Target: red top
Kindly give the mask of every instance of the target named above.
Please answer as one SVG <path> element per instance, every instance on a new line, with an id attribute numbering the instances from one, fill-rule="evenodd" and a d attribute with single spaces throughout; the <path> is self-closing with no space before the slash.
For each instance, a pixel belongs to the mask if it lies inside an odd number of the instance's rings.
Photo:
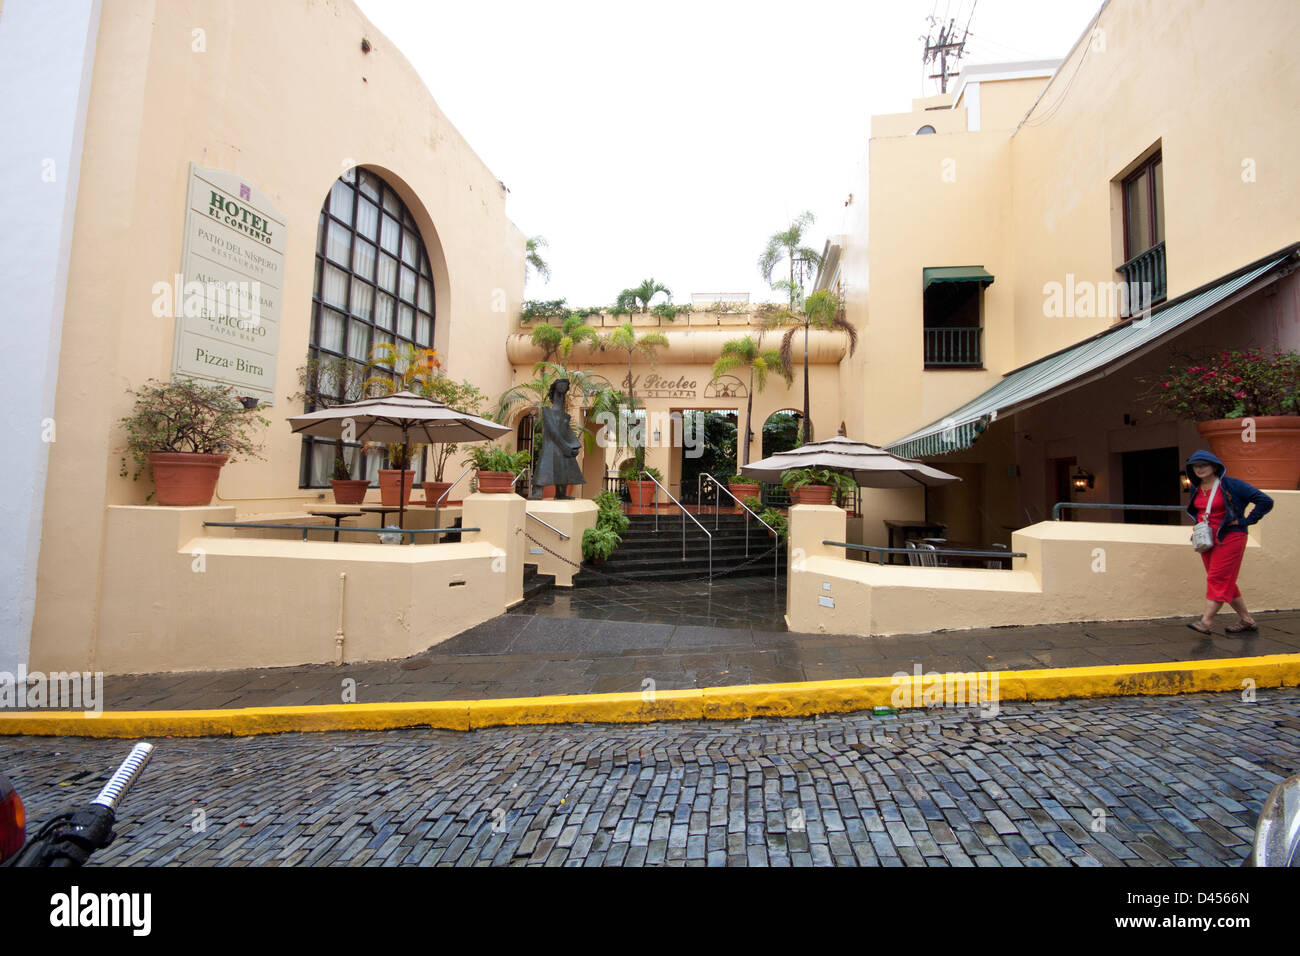
<path id="1" fill-rule="evenodd" d="M 1225 516 L 1226 508 L 1222 485 L 1215 494 L 1208 520 L 1216 533 Z M 1197 520 L 1204 519 L 1204 514 L 1210 491 L 1200 487 L 1193 503 L 1197 513 Z"/>

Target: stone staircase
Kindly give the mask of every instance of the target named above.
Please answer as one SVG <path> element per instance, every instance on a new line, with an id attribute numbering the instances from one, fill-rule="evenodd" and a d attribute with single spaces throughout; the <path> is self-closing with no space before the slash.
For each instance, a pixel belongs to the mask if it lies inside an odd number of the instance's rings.
<path id="1" fill-rule="evenodd" d="M 682 558 L 682 516 L 679 512 L 659 515 L 659 531 L 655 532 L 654 515 L 630 516 L 630 523 L 620 545 L 606 561 L 598 565 L 585 561 L 573 580 L 574 587 L 596 587 L 615 582 L 604 575 L 615 575 L 649 583 L 705 579 L 709 572 L 708 539 L 690 519 L 686 519 L 686 557 Z M 698 519 L 713 536 L 713 572 L 715 576 L 743 564 L 772 549 L 773 540 L 765 527 L 750 518 L 748 557 L 745 544 L 746 516 L 730 514 L 715 515 L 698 515 Z M 774 559 L 771 553 L 728 576 L 732 577 L 774 574 Z M 783 542 L 777 563 L 780 576 L 787 572 Z"/>
<path id="2" fill-rule="evenodd" d="M 526 600 L 538 594 L 552 589 L 556 577 L 552 574 L 545 574 L 539 573 L 538 565 L 525 563 L 523 577 L 523 598 Z"/>

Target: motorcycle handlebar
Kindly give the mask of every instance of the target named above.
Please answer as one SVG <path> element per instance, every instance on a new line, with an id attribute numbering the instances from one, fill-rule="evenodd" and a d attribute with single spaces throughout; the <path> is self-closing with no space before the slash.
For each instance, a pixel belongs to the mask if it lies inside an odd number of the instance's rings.
<path id="1" fill-rule="evenodd" d="M 128 755 L 91 803 L 115 811 L 120 800 L 124 797 L 149 761 L 154 749 L 152 744 L 142 742 L 136 744 Z"/>

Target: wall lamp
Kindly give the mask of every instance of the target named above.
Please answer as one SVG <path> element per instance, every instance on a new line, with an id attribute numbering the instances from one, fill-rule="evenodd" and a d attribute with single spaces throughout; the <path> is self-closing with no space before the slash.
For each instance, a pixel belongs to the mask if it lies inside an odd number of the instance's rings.
<path id="1" fill-rule="evenodd" d="M 1182 490 L 1185 492 L 1191 490 L 1191 480 L 1185 472 L 1180 475 L 1180 482 Z"/>
<path id="2" fill-rule="evenodd" d="M 1071 479 L 1073 488 L 1076 492 L 1084 492 L 1092 490 L 1094 485 L 1095 476 L 1091 473 L 1079 466 Z"/>

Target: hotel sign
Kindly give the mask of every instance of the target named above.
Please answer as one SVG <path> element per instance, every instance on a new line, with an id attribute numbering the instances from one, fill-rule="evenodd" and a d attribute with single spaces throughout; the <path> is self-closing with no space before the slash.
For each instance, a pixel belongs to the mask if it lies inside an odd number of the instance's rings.
<path id="1" fill-rule="evenodd" d="M 269 404 L 273 401 L 283 282 L 286 226 L 283 216 L 262 193 L 235 174 L 190 165 L 181 271 L 171 288 L 170 308 L 177 321 L 172 373 L 230 385 L 239 396 L 251 396 Z"/>

